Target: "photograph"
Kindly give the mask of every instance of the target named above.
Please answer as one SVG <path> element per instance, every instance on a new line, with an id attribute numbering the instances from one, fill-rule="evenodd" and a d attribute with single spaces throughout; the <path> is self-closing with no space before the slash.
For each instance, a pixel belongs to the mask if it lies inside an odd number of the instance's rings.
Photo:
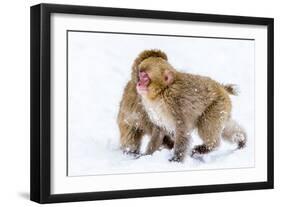
<path id="1" fill-rule="evenodd" d="M 208 170 L 251 168 L 255 167 L 255 62 L 255 39 L 239 38 L 170 35 L 160 34 L 120 33 L 110 32 L 67 30 L 67 37 L 67 170 L 67 176 L 103 175 L 118 174 Z"/>

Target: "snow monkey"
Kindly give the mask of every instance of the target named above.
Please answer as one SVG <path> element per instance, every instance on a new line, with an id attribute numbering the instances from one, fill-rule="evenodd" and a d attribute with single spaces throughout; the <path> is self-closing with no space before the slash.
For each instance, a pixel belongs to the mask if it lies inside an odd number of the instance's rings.
<path id="1" fill-rule="evenodd" d="M 152 154 L 156 150 L 163 144 L 166 148 L 170 149 L 173 148 L 174 143 L 170 136 L 167 136 L 164 130 L 159 127 L 151 122 L 142 104 L 141 99 L 136 90 L 136 86 L 138 81 L 138 73 L 137 66 L 144 60 L 150 57 L 156 57 L 160 59 L 167 60 L 167 56 L 162 52 L 158 50 L 146 50 L 139 54 L 139 55 L 135 60 L 132 67 L 131 80 L 127 84 L 124 90 L 122 99 L 120 105 L 118 116 L 117 120 L 120 132 L 120 136 L 121 148 L 126 152 L 136 154 L 140 154 L 140 147 L 142 138 L 145 134 L 151 136 L 150 141 L 147 147 L 146 154 Z"/>
<path id="2" fill-rule="evenodd" d="M 175 161 L 180 162 L 184 160 L 187 151 L 190 144 L 191 132 L 196 128 L 204 144 L 195 146 L 192 151 L 191 156 L 204 154 L 210 152 L 220 145 L 220 136 L 227 140 L 238 144 L 238 148 L 244 147 L 246 140 L 246 134 L 243 128 L 231 118 L 231 111 L 232 107 L 229 95 L 237 95 L 233 84 L 223 85 L 215 81 L 208 77 L 180 72 L 173 68 L 166 58 L 152 56 L 145 59 L 137 65 L 138 73 L 137 91 L 141 98 L 141 102 L 151 121 L 156 125 L 174 135 L 174 151 L 170 161 Z"/>

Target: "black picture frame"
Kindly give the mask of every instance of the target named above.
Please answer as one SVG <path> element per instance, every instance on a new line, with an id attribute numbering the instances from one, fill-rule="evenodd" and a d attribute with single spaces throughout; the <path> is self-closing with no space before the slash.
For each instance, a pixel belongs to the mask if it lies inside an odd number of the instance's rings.
<path id="1" fill-rule="evenodd" d="M 143 10 L 112 8 L 81 6 L 46 4 L 40 4 L 31 7 L 31 34 L 30 38 L 31 48 L 31 56 L 30 60 L 31 66 L 31 150 L 30 155 L 31 159 L 30 188 L 30 200 L 40 203 L 46 203 L 94 200 L 158 196 L 218 192 L 264 189 L 272 189 L 274 186 L 274 149 L 273 145 L 274 127 L 274 72 L 273 68 L 274 37 L 274 20 L 269 18 L 221 15 L 188 13 L 161 11 Z M 268 77 L 267 84 L 267 111 L 268 115 L 267 120 L 267 182 L 259 182 L 196 186 L 145 189 L 114 191 L 77 193 L 69 194 L 51 194 L 51 176 L 50 178 L 51 162 L 50 155 L 51 145 L 50 141 L 51 119 L 50 109 L 51 105 L 51 93 L 50 82 L 51 78 L 50 61 L 50 31 L 51 33 L 50 16 L 53 13 L 59 13 L 123 17 L 145 18 L 202 22 L 211 22 L 267 26 L 267 39 L 268 43 L 267 52 L 267 73 Z"/>

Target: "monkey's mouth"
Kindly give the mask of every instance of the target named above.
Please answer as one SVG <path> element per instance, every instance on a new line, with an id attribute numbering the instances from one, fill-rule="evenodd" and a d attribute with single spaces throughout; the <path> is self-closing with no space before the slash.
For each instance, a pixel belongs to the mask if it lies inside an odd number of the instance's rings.
<path id="1" fill-rule="evenodd" d="M 145 72 L 139 72 L 139 75 L 138 73 L 139 80 L 137 84 L 137 91 L 139 94 L 143 94 L 148 92 L 148 87 L 150 83 L 150 79 L 147 73 Z"/>

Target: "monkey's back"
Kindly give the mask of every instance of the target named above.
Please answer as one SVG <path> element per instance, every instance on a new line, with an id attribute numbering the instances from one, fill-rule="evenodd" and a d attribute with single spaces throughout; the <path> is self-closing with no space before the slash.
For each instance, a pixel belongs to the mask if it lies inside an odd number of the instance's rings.
<path id="1" fill-rule="evenodd" d="M 169 87 L 166 93 L 166 102 L 176 106 L 170 108 L 177 107 L 180 109 L 176 111 L 178 111 L 193 121 L 197 119 L 212 103 L 216 102 L 220 102 L 223 104 L 229 105 L 231 110 L 231 103 L 229 95 L 225 89 L 223 88 L 221 84 L 211 78 L 199 75 L 178 72 L 175 77 L 174 83 Z"/>

